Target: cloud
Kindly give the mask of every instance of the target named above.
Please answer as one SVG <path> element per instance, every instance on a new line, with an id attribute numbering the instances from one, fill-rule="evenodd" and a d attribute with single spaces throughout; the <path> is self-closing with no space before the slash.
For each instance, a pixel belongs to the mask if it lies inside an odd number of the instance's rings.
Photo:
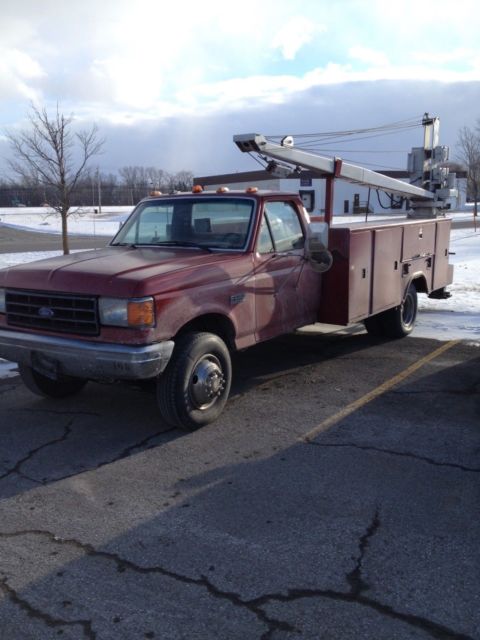
<path id="1" fill-rule="evenodd" d="M 32 98 L 48 106 L 58 103 L 86 124 L 94 120 L 118 134 L 121 128 L 137 133 L 167 123 L 178 137 L 201 121 L 213 129 L 217 123 L 249 118 L 253 128 L 259 114 L 279 114 L 283 109 L 291 119 L 306 123 L 313 99 L 317 108 L 333 95 L 349 102 L 349 115 L 361 126 L 361 116 L 371 115 L 381 122 L 384 118 L 378 101 L 377 82 L 390 89 L 410 86 L 411 81 L 442 83 L 464 96 L 457 83 L 471 83 L 470 100 L 479 104 L 480 55 L 475 20 L 464 19 L 476 11 L 473 1 L 459 0 L 453 12 L 451 2 L 436 0 L 434 17 L 430 5 L 420 6 L 417 0 L 388 3 L 383 0 L 302 0 L 301 4 L 280 0 L 242 0 L 241 4 L 226 0 L 205 0 L 201 3 L 115 0 L 83 0 L 75 5 L 57 0 L 42 0 L 42 11 L 38 11 L 38 0 L 2 0 L 2 40 L 0 47 L 0 123 L 13 126 L 25 112 Z M 356 110 L 360 88 L 370 101 L 369 109 Z M 424 102 L 414 111 L 432 110 L 425 95 Z M 459 115 L 472 107 L 457 103 Z M 235 7 L 235 20 L 231 16 L 230 5 Z M 165 128 L 161 136 L 173 135 Z M 383 103 L 387 112 L 393 107 Z M 314 117 L 307 120 L 315 126 Z"/>
<path id="2" fill-rule="evenodd" d="M 384 52 L 361 46 L 356 46 L 351 48 L 347 51 L 350 58 L 375 67 L 386 67 L 390 64 L 387 56 Z"/>
<path id="3" fill-rule="evenodd" d="M 171 116 L 163 120 L 155 119 L 133 121 L 129 127 L 106 123 L 100 127 L 107 139 L 106 152 L 102 158 L 102 164 L 108 172 L 127 164 L 154 165 L 169 171 L 188 169 L 200 175 L 256 169 L 258 165 L 247 154 L 240 154 L 232 142 L 233 135 L 253 131 L 269 135 L 308 133 L 374 126 L 417 117 L 419 125 L 417 129 L 408 130 L 394 136 L 363 141 L 349 153 L 343 143 L 343 151 L 336 154 L 360 164 L 374 163 L 385 168 L 405 168 L 408 149 L 422 143 L 421 121 L 423 113 L 427 111 L 441 118 L 440 142 L 451 146 L 451 158 L 455 158 L 455 148 L 458 129 L 464 125 L 473 126 L 478 115 L 475 97 L 480 93 L 480 83 L 458 83 L 451 85 L 440 82 L 408 81 L 381 81 L 374 83 L 360 82 L 316 85 L 285 95 L 283 103 L 267 103 L 253 100 L 248 109 L 243 107 L 206 114 L 193 113 Z M 399 149 L 399 154 L 380 153 L 381 149 Z M 362 154 L 357 151 L 376 149 L 380 152 Z"/>
<path id="4" fill-rule="evenodd" d="M 325 26 L 321 25 L 316 25 L 313 21 L 301 16 L 294 16 L 276 33 L 272 41 L 272 48 L 280 50 L 285 60 L 293 60 L 301 48 L 312 40 L 315 32 L 319 33 L 326 30 Z"/>
<path id="5" fill-rule="evenodd" d="M 0 94 L 4 99 L 8 98 L 12 98 L 18 95 L 29 100 L 35 100 L 38 96 L 34 81 L 47 75 L 39 63 L 27 53 L 16 48 L 8 49 L 0 46 Z"/>

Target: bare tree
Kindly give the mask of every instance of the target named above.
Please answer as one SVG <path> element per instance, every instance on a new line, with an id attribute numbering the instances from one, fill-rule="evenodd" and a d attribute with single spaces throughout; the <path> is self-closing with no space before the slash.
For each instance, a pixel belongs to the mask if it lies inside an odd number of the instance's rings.
<path id="1" fill-rule="evenodd" d="M 89 159 L 102 151 L 104 141 L 99 135 L 96 125 L 87 130 L 72 132 L 73 116 L 66 117 L 59 109 L 58 104 L 54 115 L 49 115 L 45 107 L 41 109 L 32 104 L 29 117 L 30 129 L 19 132 L 8 131 L 6 135 L 14 155 L 13 159 L 9 161 L 10 168 L 26 182 L 35 181 L 47 189 L 51 200 L 49 204 L 60 214 L 62 223 L 62 243 L 64 255 L 69 253 L 67 221 L 71 204 L 72 191 L 80 180 L 87 175 Z"/>
<path id="2" fill-rule="evenodd" d="M 193 185 L 194 176 L 191 171 L 182 170 L 174 174 L 169 176 L 169 191 L 190 191 Z"/>
<path id="3" fill-rule="evenodd" d="M 458 136 L 459 157 L 467 169 L 467 193 L 470 194 L 474 202 L 474 216 L 478 216 L 478 206 L 477 202 L 480 194 L 480 119 L 475 129 L 472 129 L 466 126 L 460 129 Z"/>

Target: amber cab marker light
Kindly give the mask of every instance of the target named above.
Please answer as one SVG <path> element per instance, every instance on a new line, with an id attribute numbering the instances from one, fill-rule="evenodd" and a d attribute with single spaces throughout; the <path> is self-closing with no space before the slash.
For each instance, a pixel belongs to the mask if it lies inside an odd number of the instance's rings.
<path id="1" fill-rule="evenodd" d="M 255 187 L 251 186 L 246 189 L 246 193 L 254 193 L 258 192 L 258 187 Z"/>
<path id="2" fill-rule="evenodd" d="M 141 301 L 129 301 L 127 314 L 128 318 L 128 325 L 132 327 L 150 327 L 154 325 L 155 316 L 154 313 L 154 305 L 153 300 L 145 300 Z"/>
<path id="3" fill-rule="evenodd" d="M 192 193 L 202 193 L 203 191 L 203 187 L 200 185 L 194 185 L 192 189 Z"/>
<path id="4" fill-rule="evenodd" d="M 225 193 L 229 192 L 229 188 L 225 186 L 221 186 L 223 187 L 219 187 L 216 191 L 218 193 Z"/>

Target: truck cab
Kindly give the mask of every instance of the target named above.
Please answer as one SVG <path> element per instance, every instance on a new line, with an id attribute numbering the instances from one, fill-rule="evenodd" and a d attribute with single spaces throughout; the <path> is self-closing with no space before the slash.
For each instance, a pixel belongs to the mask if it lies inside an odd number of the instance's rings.
<path id="1" fill-rule="evenodd" d="M 19 363 L 21 376 L 28 387 L 40 395 L 63 397 L 80 391 L 88 380 L 156 380 L 158 401 L 163 418 L 171 424 L 193 429 L 217 418 L 226 401 L 231 383 L 230 353 L 317 321 L 320 296 L 320 275 L 305 257 L 309 221 L 298 194 L 259 191 L 253 188 L 242 191 L 197 192 L 148 198 L 140 203 L 107 247 L 21 265 L 0 271 L 0 356 Z"/>

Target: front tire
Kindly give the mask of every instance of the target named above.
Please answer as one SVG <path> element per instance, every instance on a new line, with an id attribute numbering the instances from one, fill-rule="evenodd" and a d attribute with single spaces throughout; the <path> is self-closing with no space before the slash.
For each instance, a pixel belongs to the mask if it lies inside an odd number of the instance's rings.
<path id="1" fill-rule="evenodd" d="M 24 384 L 31 392 L 42 397 L 59 398 L 63 398 L 74 395 L 82 390 L 87 383 L 87 379 L 77 378 L 65 375 L 61 375 L 56 379 L 49 378 L 27 365 L 23 364 L 19 364 L 19 369 L 20 375 Z"/>
<path id="2" fill-rule="evenodd" d="M 191 431 L 214 421 L 219 417 L 227 401 L 231 385 L 232 371 L 230 355 L 227 346 L 219 336 L 205 332 L 186 333 L 178 339 L 173 354 L 165 371 L 159 377 L 157 383 L 157 399 L 160 411 L 164 419 L 170 424 L 185 430 Z"/>

